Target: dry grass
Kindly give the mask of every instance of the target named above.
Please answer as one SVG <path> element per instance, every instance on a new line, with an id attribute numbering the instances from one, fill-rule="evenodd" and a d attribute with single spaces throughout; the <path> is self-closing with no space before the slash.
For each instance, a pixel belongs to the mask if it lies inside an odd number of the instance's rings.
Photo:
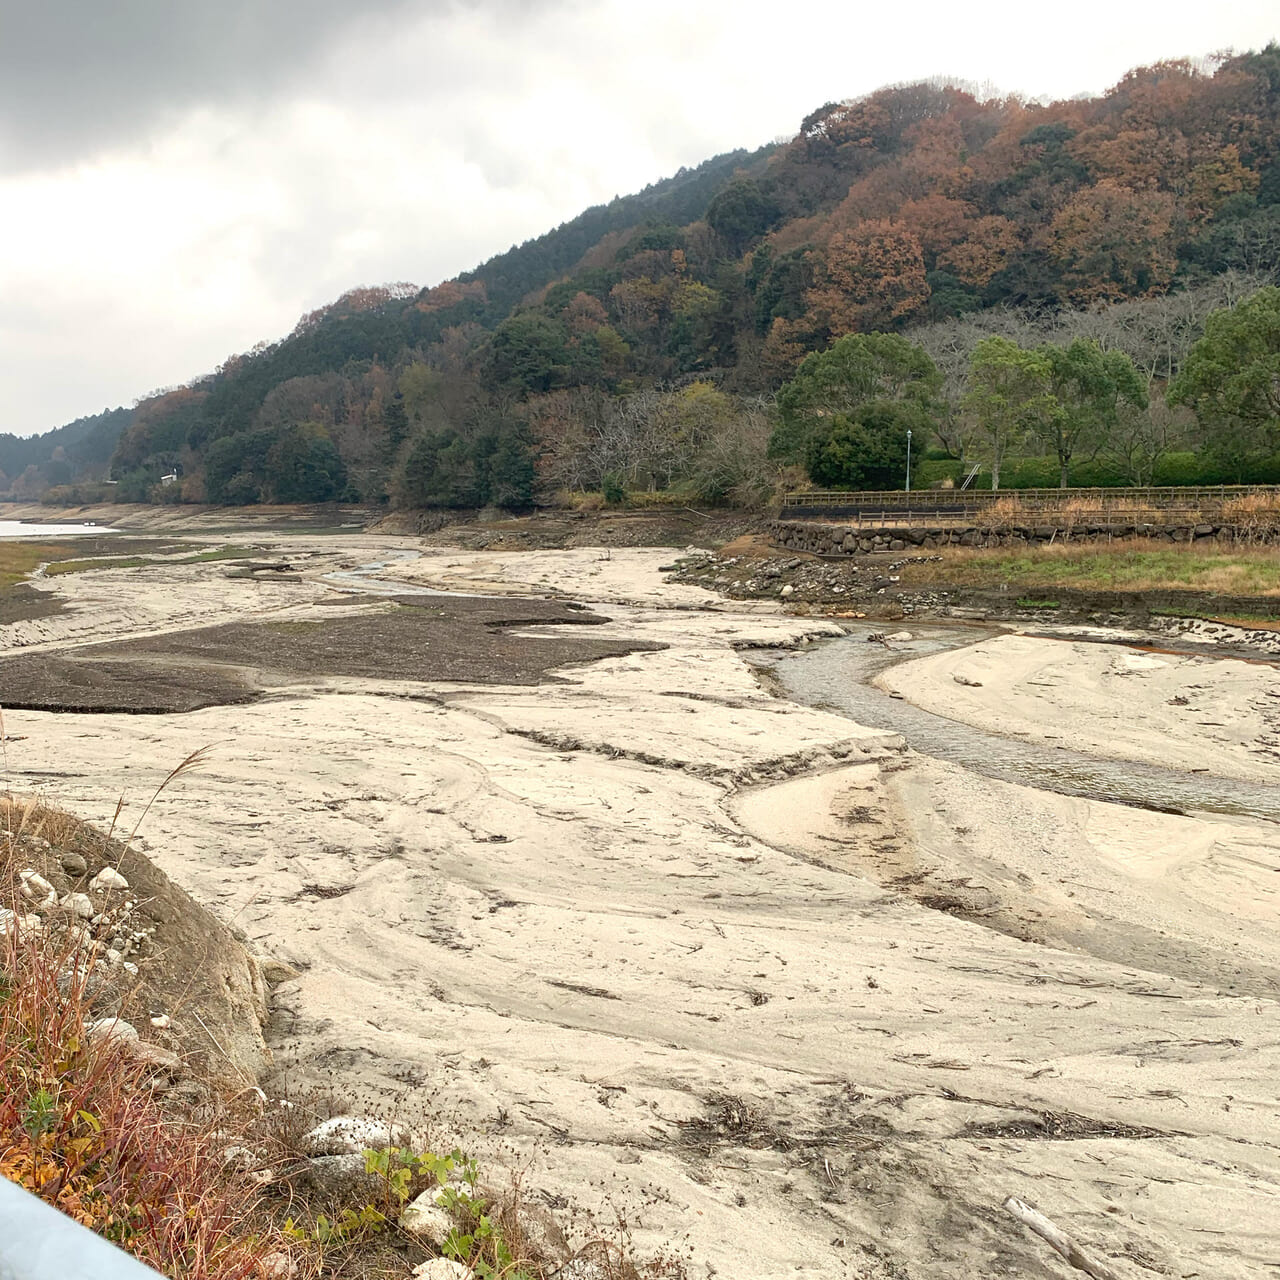
<path id="1" fill-rule="evenodd" d="M 227 1163 L 223 1116 L 163 1103 L 155 1064 L 135 1055 L 121 1038 L 90 1035 L 96 996 L 104 984 L 107 967 L 73 917 L 46 910 L 43 921 L 33 915 L 19 878 L 36 838 L 54 843 L 66 837 L 76 820 L 34 803 L 6 800 L 0 808 L 0 1041 L 0 1173 L 165 1274 L 197 1280 L 242 1280 L 261 1275 L 269 1257 L 298 1251 L 273 1227 L 259 1183 Z"/>
<path id="2" fill-rule="evenodd" d="M 60 560 L 73 552 L 73 546 L 70 542 L 56 543 L 29 542 L 19 539 L 1 539 L 0 544 L 0 588 L 8 587 L 19 583 L 42 564 Z"/>
<path id="3" fill-rule="evenodd" d="M 1034 590 L 1058 587 L 1085 590 L 1126 591 L 1190 590 L 1223 595 L 1280 596 L 1280 548 L 1180 544 L 1129 538 L 1104 545 L 1071 542 L 1023 548 L 976 549 L 956 548 L 943 551 L 938 562 L 904 565 L 901 581 L 914 586 L 947 585 Z"/>

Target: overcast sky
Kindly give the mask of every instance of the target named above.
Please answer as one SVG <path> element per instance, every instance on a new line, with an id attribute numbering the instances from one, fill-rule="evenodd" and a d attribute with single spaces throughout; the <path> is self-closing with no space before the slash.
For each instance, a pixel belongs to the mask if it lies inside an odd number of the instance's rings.
<path id="1" fill-rule="evenodd" d="M 258 341 L 285 335 L 300 315 L 356 285 L 406 280 L 433 285 L 596 204 L 726 150 L 792 134 L 812 108 L 896 81 L 945 73 L 1038 97 L 1102 91 L 1131 66 L 1167 57 L 1258 47 L 1280 34 L 1275 1 L 1084 0 L 1073 6 L 1030 6 L 1023 0 L 873 4 L 835 0 L 786 5 L 745 0 L 110 0 L 0 0 L 0 430 L 28 434 L 197 376 Z"/>

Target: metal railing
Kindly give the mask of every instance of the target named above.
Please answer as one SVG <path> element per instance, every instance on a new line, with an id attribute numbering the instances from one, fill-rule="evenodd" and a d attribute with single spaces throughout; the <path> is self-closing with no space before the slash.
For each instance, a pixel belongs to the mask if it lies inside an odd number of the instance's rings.
<path id="1" fill-rule="evenodd" d="M 1280 499 L 1280 486 L 1260 485 L 1226 486 L 1228 485 L 1112 488 L 1054 488 L 987 490 L 938 489 L 903 491 L 812 490 L 785 495 L 782 500 L 782 513 L 832 509 L 892 511 L 906 509 L 922 515 L 932 511 L 960 514 L 979 511 L 1000 501 L 1014 502 L 1028 511 L 1044 508 L 1059 508 L 1073 502 L 1096 504 L 1102 510 L 1116 506 L 1128 509 L 1148 509 L 1181 508 L 1210 509 L 1247 495 L 1264 494 Z"/>
<path id="2" fill-rule="evenodd" d="M 15 1184 L 0 1175 L 0 1280 L 161 1280 L 159 1274 Z"/>
<path id="3" fill-rule="evenodd" d="M 1042 525 L 1067 530 L 1078 527 L 1087 527 L 1129 530 L 1146 527 L 1190 527 L 1202 522 L 1206 513 L 1200 508 L 1163 507 L 1157 508 L 1117 508 L 1078 512 L 1027 509 L 1020 513 L 995 513 L 988 507 L 960 511 L 918 510 L 899 507 L 890 509 L 863 509 L 853 514 L 840 514 L 840 524 L 856 528 L 890 528 L 974 526 L 981 528 Z"/>

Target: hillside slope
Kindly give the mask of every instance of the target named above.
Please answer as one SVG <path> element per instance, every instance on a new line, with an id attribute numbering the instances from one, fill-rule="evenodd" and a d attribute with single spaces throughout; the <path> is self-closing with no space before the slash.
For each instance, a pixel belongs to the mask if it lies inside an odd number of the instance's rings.
<path id="1" fill-rule="evenodd" d="M 653 488 L 691 480 L 713 496 L 752 481 L 742 457 L 768 430 L 750 408 L 791 376 L 801 358 L 845 334 L 963 323 L 965 317 L 1084 314 L 1201 289 L 1227 273 L 1274 274 L 1280 248 L 1280 48 L 1274 45 L 1204 67 L 1183 60 L 1140 68 L 1100 97 L 1047 104 L 980 96 L 942 81 L 898 86 L 813 111 L 787 145 L 721 156 L 634 196 L 615 199 L 440 286 L 358 288 L 303 320 L 288 338 L 232 359 L 207 378 L 139 404 L 111 460 L 121 499 L 146 499 L 161 473 L 180 467 L 184 480 L 163 497 L 219 501 L 394 500 L 406 505 L 518 504 L 555 489 L 599 486 L 611 473 Z"/>

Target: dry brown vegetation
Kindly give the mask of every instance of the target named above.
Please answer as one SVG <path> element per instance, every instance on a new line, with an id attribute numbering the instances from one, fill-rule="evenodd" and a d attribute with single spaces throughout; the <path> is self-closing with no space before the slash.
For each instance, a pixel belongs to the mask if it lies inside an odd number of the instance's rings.
<path id="1" fill-rule="evenodd" d="M 166 1274 L 201 1280 L 232 1280 L 259 1275 L 272 1253 L 285 1258 L 292 1248 L 270 1221 L 260 1183 L 225 1160 L 226 1138 L 217 1108 L 166 1103 L 157 1059 L 135 1054 L 126 1039 L 94 1028 L 107 987 L 139 984 L 125 969 L 111 970 L 72 912 L 35 914 L 30 890 L 19 878 L 45 847 L 66 847 L 83 824 L 44 805 L 7 797 L 0 805 L 0 1066 L 0 1173 Z"/>

